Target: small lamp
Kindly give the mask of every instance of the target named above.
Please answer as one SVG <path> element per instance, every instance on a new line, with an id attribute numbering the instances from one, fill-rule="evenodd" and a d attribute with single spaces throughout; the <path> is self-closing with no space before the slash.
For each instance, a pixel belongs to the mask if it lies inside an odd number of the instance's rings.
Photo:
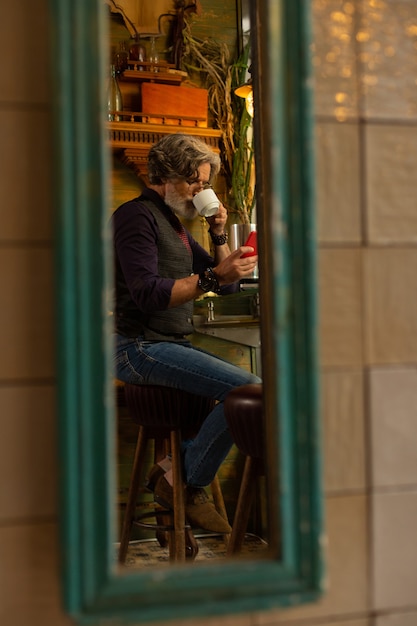
<path id="1" fill-rule="evenodd" d="M 240 86 L 235 89 L 234 93 L 239 97 L 244 98 L 246 99 L 252 92 L 252 87 L 251 80 L 248 80 L 247 82 Z"/>
<path id="2" fill-rule="evenodd" d="M 237 96 L 245 99 L 246 110 L 251 117 L 254 115 L 253 96 L 252 80 L 251 77 L 243 84 L 236 88 L 234 92 Z M 249 70 L 250 73 L 250 67 Z"/>

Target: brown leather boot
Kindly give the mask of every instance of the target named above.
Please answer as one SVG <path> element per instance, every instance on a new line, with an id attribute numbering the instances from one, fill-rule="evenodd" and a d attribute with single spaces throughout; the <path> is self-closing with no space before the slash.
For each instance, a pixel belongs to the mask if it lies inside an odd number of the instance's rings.
<path id="1" fill-rule="evenodd" d="M 231 532 L 231 528 L 227 521 L 219 514 L 203 488 L 187 486 L 185 489 L 185 510 L 186 518 L 193 527 L 200 528 L 213 532 L 223 534 L 227 534 Z M 155 501 L 165 507 L 173 509 L 173 488 L 167 481 L 163 475 L 158 480 L 155 487 L 154 495 Z"/>
<path id="2" fill-rule="evenodd" d="M 205 490 L 202 488 L 187 486 L 186 491 L 186 504 L 185 509 L 187 518 L 193 526 L 214 532 L 224 534 L 231 533 L 231 528 L 227 521 L 219 514 L 214 505 L 210 500 Z"/>

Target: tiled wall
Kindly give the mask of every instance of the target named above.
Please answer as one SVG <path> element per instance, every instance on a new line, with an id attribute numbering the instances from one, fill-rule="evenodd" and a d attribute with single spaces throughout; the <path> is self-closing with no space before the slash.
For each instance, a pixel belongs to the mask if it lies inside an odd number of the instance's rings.
<path id="1" fill-rule="evenodd" d="M 0 55 L 3 60 L 0 78 L 0 213 L 0 281 L 2 294 L 0 313 L 0 624 L 14 626 L 62 626 L 70 623 L 61 611 L 57 535 L 57 484 L 55 389 L 53 291 L 53 208 L 51 194 L 51 113 L 47 38 L 49 17 L 45 0 L 2 3 L 0 25 Z"/>
<path id="2" fill-rule="evenodd" d="M 314 64 L 316 92 L 320 320 L 327 533 L 328 592 L 318 604 L 297 609 L 199 621 L 200 626 L 272 626 L 297 623 L 310 626 L 417 626 L 417 285 L 417 0 L 314 0 Z M 1 194 L 0 269 L 2 287 L 0 389 L 0 623 L 9 626 L 62 626 L 72 623 L 61 611 L 58 552 L 56 421 L 54 405 L 53 259 L 52 255 L 53 213 L 51 190 L 50 105 L 47 44 L 48 12 L 46 0 L 26 0 L 2 6 L 0 41 L 3 63 L 0 78 L 0 190 Z"/>
<path id="3" fill-rule="evenodd" d="M 315 69 L 318 170 L 318 216 L 320 251 L 321 360 L 323 371 L 323 390 L 326 496 L 329 530 L 329 594 L 309 615 L 323 614 L 344 620 L 344 614 L 375 626 L 409 626 L 417 624 L 417 553 L 415 532 L 417 527 L 417 280 L 417 134 L 417 2 L 366 0 L 346 3 L 329 0 L 314 3 L 314 65 Z M 349 609 L 345 612 L 340 601 L 330 607 L 332 597 L 339 597 L 338 578 L 331 573 L 334 560 L 338 570 L 347 568 L 350 573 L 346 594 L 352 594 Z M 359 532 L 355 542 L 341 537 L 348 529 Z M 343 554 L 349 542 L 348 559 Z"/>

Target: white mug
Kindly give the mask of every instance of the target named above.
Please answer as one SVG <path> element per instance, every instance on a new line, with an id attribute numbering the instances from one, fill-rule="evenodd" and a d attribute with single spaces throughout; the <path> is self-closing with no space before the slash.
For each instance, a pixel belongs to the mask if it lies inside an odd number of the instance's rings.
<path id="1" fill-rule="evenodd" d="M 200 216 L 209 217 L 217 213 L 220 205 L 220 202 L 213 189 L 209 188 L 210 189 L 205 189 L 196 194 L 193 198 L 193 203 L 198 212 Z"/>

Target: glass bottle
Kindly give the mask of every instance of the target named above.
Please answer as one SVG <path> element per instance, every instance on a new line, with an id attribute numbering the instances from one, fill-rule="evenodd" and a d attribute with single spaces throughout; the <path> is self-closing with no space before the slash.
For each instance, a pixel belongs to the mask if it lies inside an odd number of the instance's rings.
<path id="1" fill-rule="evenodd" d="M 108 88 L 107 97 L 108 121 L 120 121 L 120 115 L 116 112 L 119 112 L 123 110 L 122 96 L 117 77 L 116 72 L 115 65 L 110 65 L 110 75 Z"/>
<path id="2" fill-rule="evenodd" d="M 152 36 L 151 36 L 150 40 L 150 44 L 149 61 L 151 65 L 150 66 L 150 71 L 154 72 L 158 72 L 158 68 L 157 64 L 159 63 L 159 54 L 156 45 L 156 37 Z"/>

